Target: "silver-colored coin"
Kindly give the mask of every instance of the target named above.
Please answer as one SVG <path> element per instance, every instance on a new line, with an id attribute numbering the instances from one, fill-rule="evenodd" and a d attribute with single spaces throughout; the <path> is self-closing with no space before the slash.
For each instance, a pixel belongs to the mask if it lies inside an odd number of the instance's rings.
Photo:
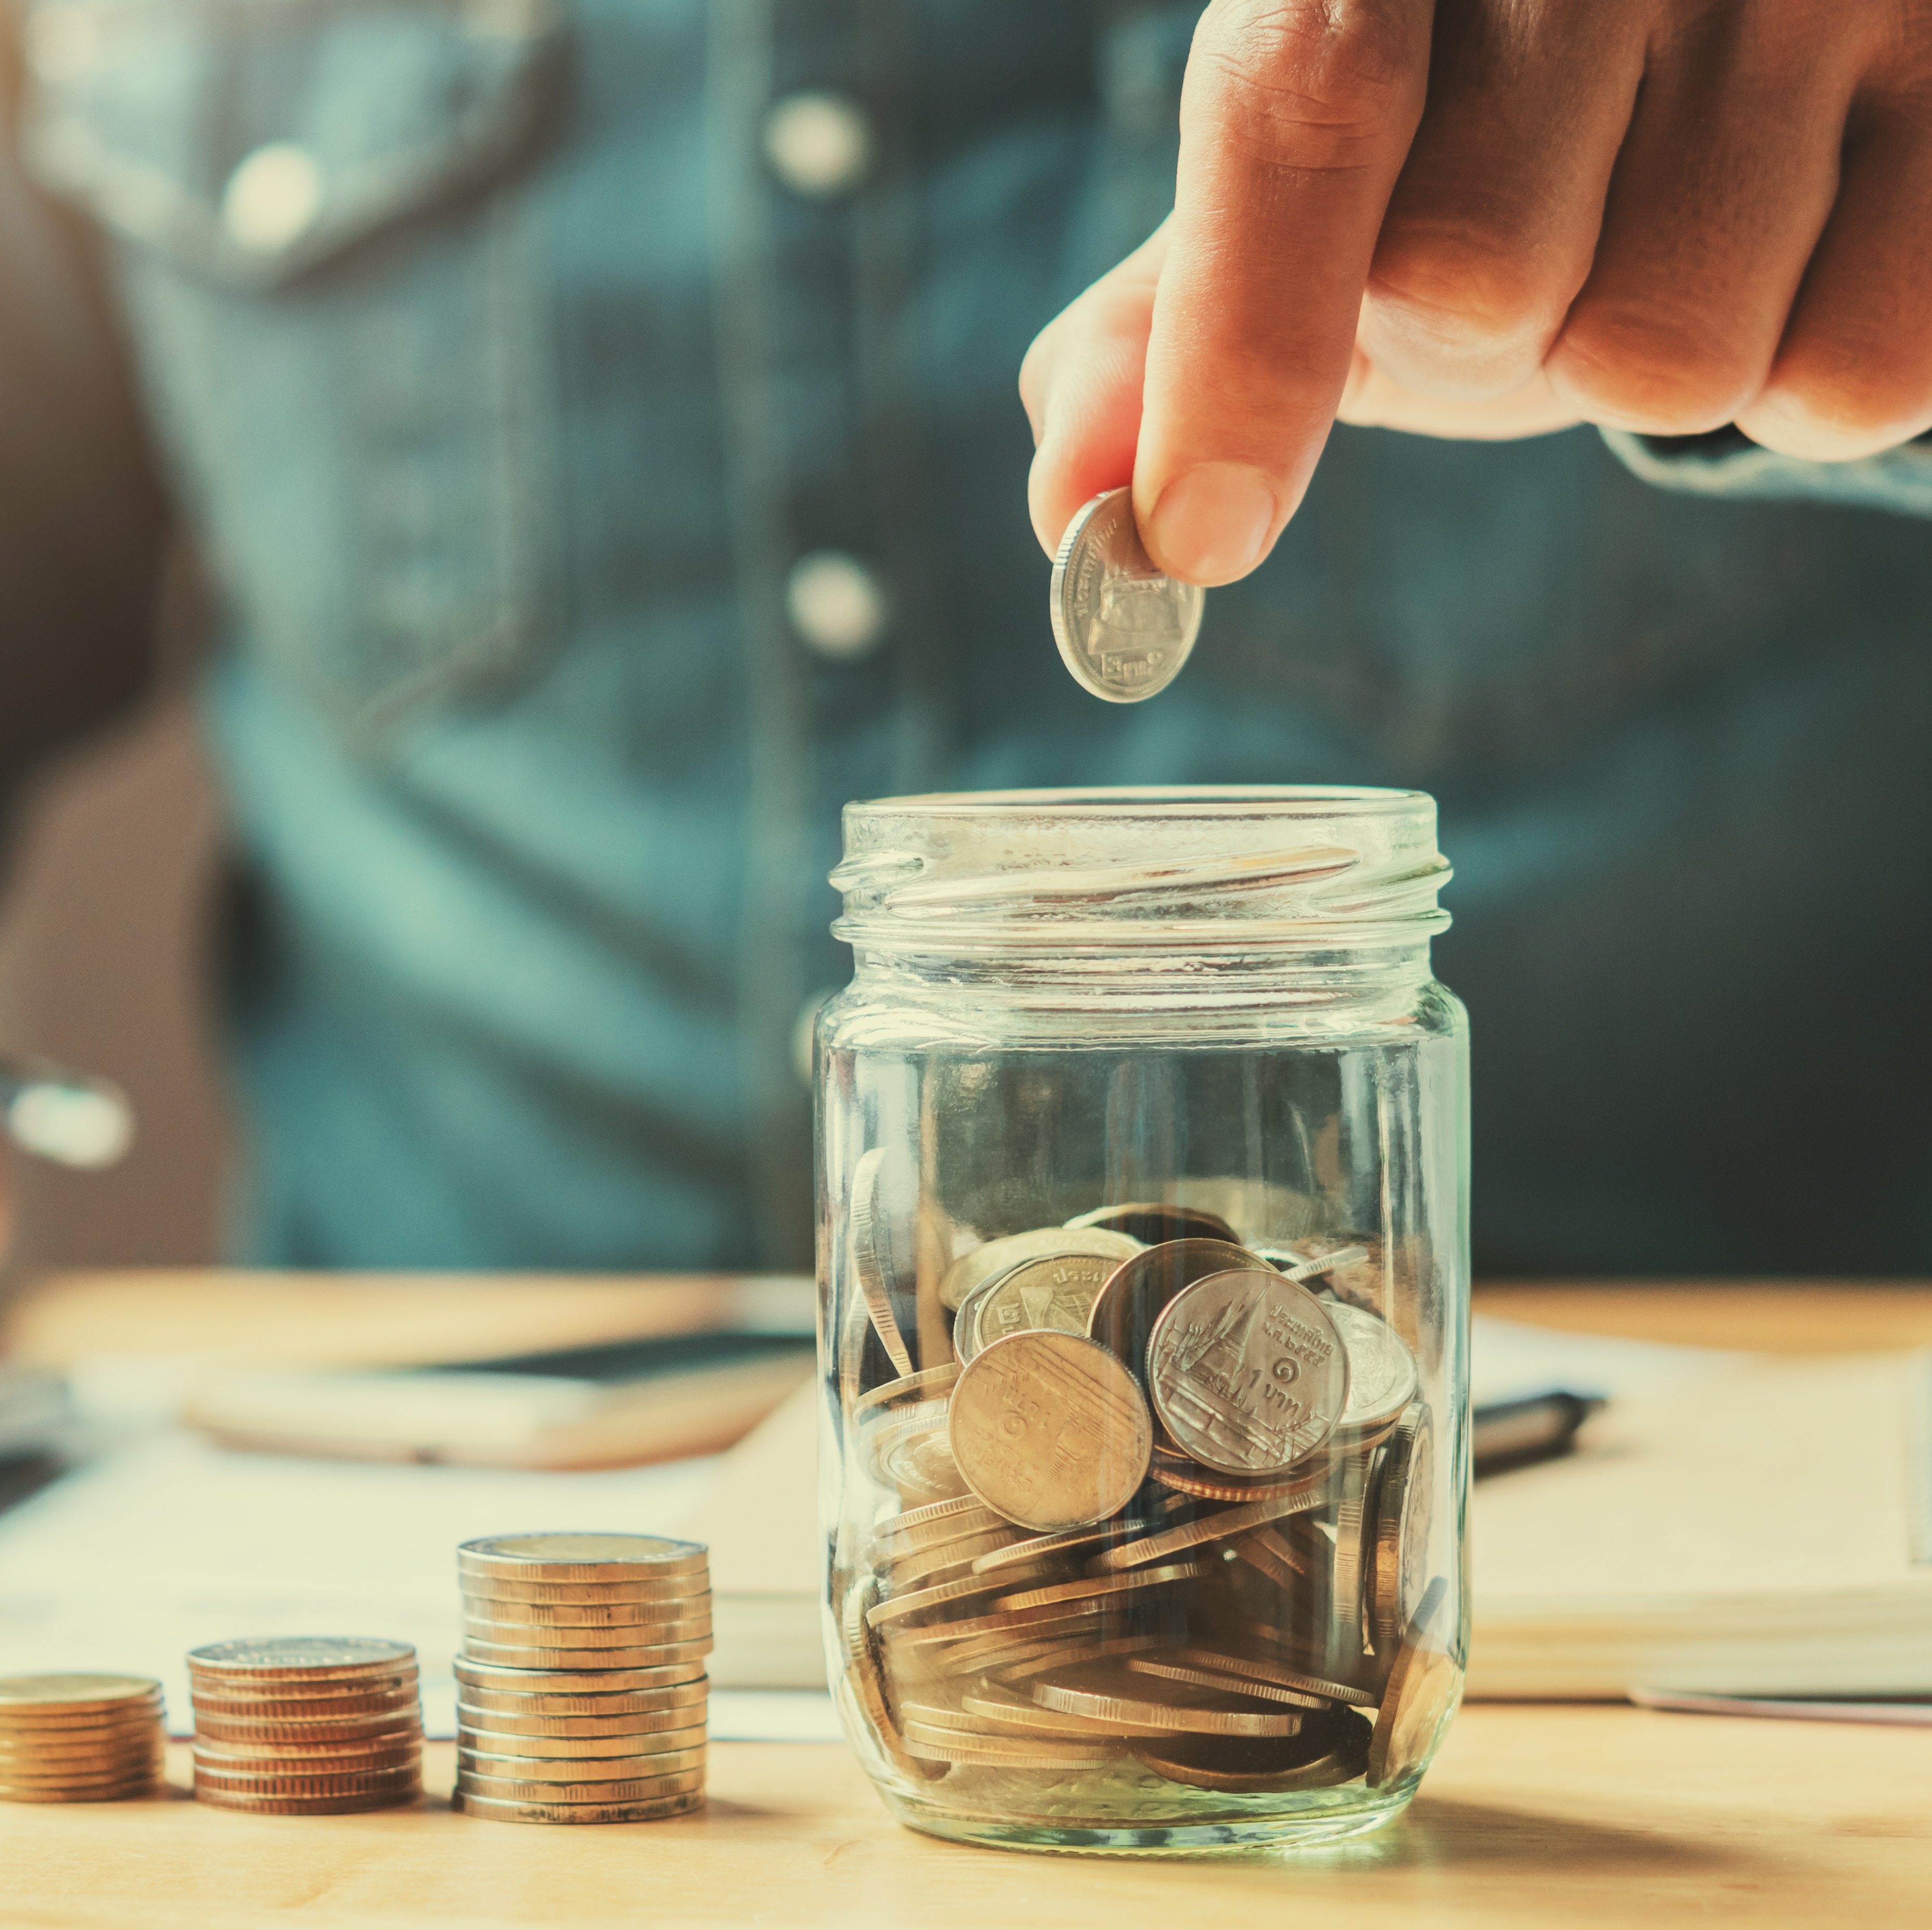
<path id="1" fill-rule="evenodd" d="M 1416 1395 L 1420 1379 L 1414 1354 L 1388 1324 L 1373 1313 L 1338 1299 L 1324 1303 L 1325 1310 L 1344 1340 L 1349 1361 L 1348 1396 L 1333 1439 L 1339 1445 L 1378 1434 L 1401 1417 Z"/>
<path id="2" fill-rule="evenodd" d="M 336 1681 L 396 1673 L 416 1664 L 416 1652 L 410 1644 L 374 1637 L 279 1637 L 233 1639 L 190 1649 L 187 1658 L 191 1676 L 211 1682 L 233 1679 L 252 1682 L 265 1680 Z"/>
<path id="3" fill-rule="evenodd" d="M 1053 566 L 1050 599 L 1052 626 L 1063 662 L 1082 687 L 1097 698 L 1116 704 L 1139 701 L 1166 688 L 1184 665 L 1200 629 L 1205 592 L 1160 572 L 1146 554 L 1134 520 L 1130 490 L 1122 488 L 1099 495 L 1082 507 L 1067 525 Z"/>

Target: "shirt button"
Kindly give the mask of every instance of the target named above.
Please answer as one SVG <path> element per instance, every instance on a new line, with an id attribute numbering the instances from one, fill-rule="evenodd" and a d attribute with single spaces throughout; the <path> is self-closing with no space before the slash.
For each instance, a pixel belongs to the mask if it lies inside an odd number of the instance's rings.
<path id="1" fill-rule="evenodd" d="M 310 227 L 320 210 L 323 178 L 319 162 L 307 149 L 291 143 L 274 143 L 258 148 L 239 164 L 231 176 L 222 197 L 222 220 L 232 240 L 252 251 L 269 253 L 290 245 Z"/>
<path id="2" fill-rule="evenodd" d="M 865 178 L 872 157 L 872 129 L 865 112 L 849 98 L 826 92 L 802 92 L 787 97 L 772 107 L 764 122 L 764 143 L 766 158 L 779 180 L 794 193 L 816 198 L 830 198 L 850 191 Z"/>
<path id="3" fill-rule="evenodd" d="M 818 551 L 801 557 L 790 572 L 785 589 L 786 609 L 791 623 L 803 642 L 821 656 L 836 661 L 852 661 L 869 653 L 883 638 L 890 611 L 885 593 L 874 574 L 854 557 L 840 551 Z"/>

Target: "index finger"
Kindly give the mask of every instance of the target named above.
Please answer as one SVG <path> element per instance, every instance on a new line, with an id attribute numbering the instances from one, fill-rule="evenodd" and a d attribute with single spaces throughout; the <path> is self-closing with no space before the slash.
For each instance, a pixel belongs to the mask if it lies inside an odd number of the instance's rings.
<path id="1" fill-rule="evenodd" d="M 1168 254 L 1156 295 L 1133 485 L 1136 518 L 1150 555 L 1168 574 L 1210 586 L 1245 575 L 1263 558 L 1299 503 L 1327 437 L 1348 375 L 1364 292 L 1382 219 L 1419 119 L 1426 88 L 1432 0 L 1214 0 L 1197 27 L 1183 91 L 1179 171 Z"/>

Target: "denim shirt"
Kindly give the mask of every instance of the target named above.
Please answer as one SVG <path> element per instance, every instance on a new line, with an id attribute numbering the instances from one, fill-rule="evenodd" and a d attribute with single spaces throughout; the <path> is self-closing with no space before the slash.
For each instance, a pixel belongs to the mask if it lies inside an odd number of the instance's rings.
<path id="1" fill-rule="evenodd" d="M 1187 674 L 1156 703 L 1119 710 L 1085 698 L 1058 665 L 1024 495 L 1030 443 L 1013 382 L 1031 335 L 1158 221 L 1172 201 L 1178 89 L 1197 5 L 1048 0 L 43 0 L 27 17 L 29 161 L 104 231 L 152 415 L 225 587 L 230 622 L 208 704 L 243 878 L 231 908 L 228 1011 L 252 1136 L 237 1241 L 257 1259 L 309 1265 L 706 1268 L 800 1261 L 810 1245 L 809 1104 L 796 1046 L 814 1001 L 848 974 L 826 884 L 844 799 L 928 788 L 1203 781 L 1395 782 L 1433 790 L 1458 877 L 1438 966 L 1474 1014 L 1478 1263 L 1510 1271 L 1902 1270 L 1932 1265 L 1932 1105 L 1922 1009 L 1932 855 L 1927 531 L 1923 452 L 1829 473 L 1766 458 L 1730 487 L 1738 452 L 1568 434 L 1514 446 L 1456 445 L 1340 430 L 1280 554 L 1250 582 L 1216 593 Z M 818 162 L 785 147 L 802 101 L 832 137 Z"/>

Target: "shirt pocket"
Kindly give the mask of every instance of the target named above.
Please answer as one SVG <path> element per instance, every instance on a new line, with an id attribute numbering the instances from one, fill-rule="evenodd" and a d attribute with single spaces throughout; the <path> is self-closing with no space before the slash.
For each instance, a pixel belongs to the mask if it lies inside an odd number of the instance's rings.
<path id="1" fill-rule="evenodd" d="M 553 387 L 528 185 L 561 98 L 566 25 L 554 0 L 40 0 L 27 14 L 25 154 L 41 180 L 88 211 L 107 236 L 158 424 L 235 609 L 244 643 L 352 732 L 380 732 L 436 701 L 501 695 L 526 680 L 561 634 Z"/>

